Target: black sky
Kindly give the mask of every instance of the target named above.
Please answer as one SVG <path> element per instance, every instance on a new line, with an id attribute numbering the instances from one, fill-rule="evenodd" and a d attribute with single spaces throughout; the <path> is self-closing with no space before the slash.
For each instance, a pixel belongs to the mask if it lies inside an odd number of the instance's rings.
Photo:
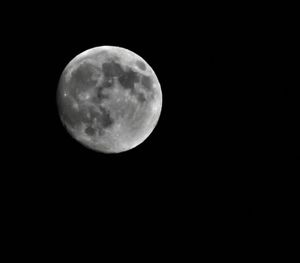
<path id="1" fill-rule="evenodd" d="M 280 85 L 280 76 L 275 74 L 270 64 L 275 60 L 270 43 L 272 33 L 239 15 L 235 17 L 223 14 L 215 8 L 207 10 L 188 5 L 152 6 L 147 2 L 138 6 L 111 8 L 99 5 L 89 9 L 83 4 L 66 8 L 59 6 L 26 6 L 27 12 L 15 12 L 6 28 L 3 42 L 14 49 L 10 55 L 17 64 L 13 64 L 7 76 L 9 86 L 13 88 L 13 107 L 8 106 L 5 114 L 14 128 L 10 133 L 9 146 L 6 156 L 9 169 L 5 169 L 6 179 L 27 198 L 40 207 L 46 207 L 67 217 L 77 209 L 86 209 L 86 214 L 91 215 L 92 207 L 110 212 L 112 217 L 104 216 L 108 221 L 140 214 L 143 222 L 149 217 L 161 227 L 160 221 L 170 233 L 180 218 L 189 231 L 197 231 L 197 227 L 205 225 L 204 229 L 226 229 L 227 222 L 233 229 L 239 224 L 245 233 L 251 230 L 260 191 L 255 190 L 257 185 L 264 185 L 271 166 L 280 169 L 277 152 L 285 143 L 276 139 L 288 122 L 286 118 L 289 97 L 288 90 Z M 144 143 L 132 150 L 119 154 L 105 155 L 86 148 L 74 140 L 65 130 L 59 119 L 56 102 L 56 90 L 61 72 L 70 60 L 86 49 L 103 45 L 110 45 L 124 47 L 142 56 L 153 68 L 160 82 L 163 95 L 163 105 L 160 119 L 154 131 Z M 275 79 L 278 86 L 270 84 L 270 79 Z"/>

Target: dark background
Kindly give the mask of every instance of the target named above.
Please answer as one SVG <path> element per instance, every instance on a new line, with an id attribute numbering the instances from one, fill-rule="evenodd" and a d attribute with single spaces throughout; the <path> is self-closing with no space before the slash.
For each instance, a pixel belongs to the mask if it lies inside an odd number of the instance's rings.
<path id="1" fill-rule="evenodd" d="M 201 8 L 197 6 L 176 4 L 163 6 L 146 2 L 131 6 L 106 7 L 102 4 L 91 8 L 82 3 L 71 7 L 41 5 L 27 6 L 13 12 L 12 20 L 6 28 L 6 43 L 15 50 L 9 54 L 17 64 L 17 74 L 7 75 L 13 88 L 14 108 L 7 111 L 14 128 L 10 133 L 10 150 L 6 153 L 8 167 L 4 172 L 10 194 L 6 195 L 6 201 L 14 203 L 13 210 L 23 218 L 28 218 L 47 232 L 74 236 L 73 226 L 85 224 L 87 231 L 110 231 L 116 235 L 129 236 L 141 239 L 147 236 L 159 243 L 176 242 L 180 236 L 192 239 L 205 235 L 204 244 L 211 244 L 217 235 L 223 243 L 234 236 L 237 240 L 252 237 L 254 226 L 258 222 L 259 201 L 271 169 L 280 168 L 278 150 L 286 145 L 278 137 L 287 121 L 286 116 L 288 91 L 280 85 L 280 77 L 273 68 L 275 61 L 272 44 L 273 34 L 269 27 L 244 18 L 245 13 L 227 15 L 222 12 L 222 8 Z M 163 95 L 163 106 L 158 124 L 146 141 L 130 151 L 118 154 L 102 154 L 86 148 L 72 138 L 61 124 L 56 103 L 56 92 L 60 74 L 69 61 L 85 50 L 100 45 L 108 45 L 124 47 L 142 56 L 153 68 L 160 82 Z"/>

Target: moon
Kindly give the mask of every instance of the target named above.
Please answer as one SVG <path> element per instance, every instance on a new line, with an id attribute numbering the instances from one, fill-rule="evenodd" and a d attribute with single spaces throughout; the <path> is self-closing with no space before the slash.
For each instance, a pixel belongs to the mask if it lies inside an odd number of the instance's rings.
<path id="1" fill-rule="evenodd" d="M 161 113 L 162 105 L 162 93 L 160 84 L 154 71 L 151 67 L 142 57 L 131 51 L 122 47 L 110 46 L 101 46 L 89 49 L 79 54 L 68 63 L 61 75 L 57 91 L 57 101 L 60 118 L 70 135 L 77 141 L 83 145 L 93 150 L 104 153 L 118 153 L 127 151 L 134 148 L 147 139 L 157 125 Z"/>

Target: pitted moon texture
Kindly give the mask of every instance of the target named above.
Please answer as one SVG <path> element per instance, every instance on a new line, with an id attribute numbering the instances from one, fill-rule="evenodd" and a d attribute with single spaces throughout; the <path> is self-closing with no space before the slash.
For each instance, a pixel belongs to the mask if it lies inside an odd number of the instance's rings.
<path id="1" fill-rule="evenodd" d="M 65 121 L 67 127 L 72 131 L 75 138 L 94 149 L 106 152 L 120 152 L 134 147 L 147 138 L 154 128 L 160 115 L 162 99 L 161 91 L 156 76 L 150 66 L 135 54 L 130 51 L 120 48 L 104 49 L 96 51 L 85 52 L 85 55 L 80 55 L 70 62 L 64 76 L 64 82 L 70 84 L 63 93 L 66 99 L 73 101 L 73 105 L 77 105 L 77 111 L 86 111 L 87 121 L 79 125 L 72 126 L 72 120 L 69 124 L 66 117 Z M 135 61 L 143 62 L 142 66 Z"/>

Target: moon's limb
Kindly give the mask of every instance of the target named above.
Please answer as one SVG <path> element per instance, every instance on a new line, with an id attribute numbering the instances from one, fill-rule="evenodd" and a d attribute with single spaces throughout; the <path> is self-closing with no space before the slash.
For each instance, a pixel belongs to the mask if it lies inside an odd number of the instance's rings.
<path id="1" fill-rule="evenodd" d="M 115 56 L 119 58 L 121 64 L 133 68 L 141 74 L 152 78 L 152 87 L 151 96 L 147 94 L 147 100 L 145 104 L 141 104 L 128 94 L 120 93 L 122 89 L 116 85 L 110 93 L 115 92 L 107 106 L 114 117 L 115 122 L 113 126 L 105 130 L 104 135 L 87 136 L 84 132 L 84 127 L 80 127 L 69 129 L 76 139 L 91 148 L 102 152 L 111 153 L 116 153 L 125 151 L 134 148 L 145 140 L 151 133 L 157 124 L 160 114 L 162 106 L 162 94 L 159 82 L 153 70 L 145 60 L 131 51 L 120 47 L 104 46 L 93 48 L 83 52 L 74 58 L 66 67 L 65 81 L 67 82 L 71 79 L 72 73 L 82 63 L 87 61 L 99 67 L 110 57 Z M 93 92 L 84 94 L 82 97 L 88 104 L 92 98 Z M 136 65 L 136 61 L 141 61 L 145 63 L 146 69 L 142 70 Z M 122 107 L 124 107 L 125 116 L 118 116 L 118 110 Z"/>

